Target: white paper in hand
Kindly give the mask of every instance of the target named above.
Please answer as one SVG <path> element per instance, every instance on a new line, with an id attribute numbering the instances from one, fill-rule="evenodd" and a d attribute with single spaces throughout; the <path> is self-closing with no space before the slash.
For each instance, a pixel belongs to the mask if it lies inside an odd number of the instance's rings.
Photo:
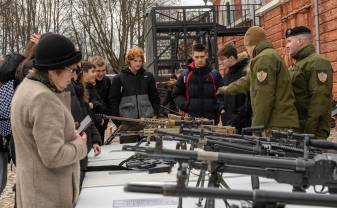
<path id="1" fill-rule="evenodd" d="M 88 114 L 81 122 L 79 128 L 78 127 L 77 131 L 80 135 L 82 133 L 91 125 L 92 121 L 92 120 Z"/>

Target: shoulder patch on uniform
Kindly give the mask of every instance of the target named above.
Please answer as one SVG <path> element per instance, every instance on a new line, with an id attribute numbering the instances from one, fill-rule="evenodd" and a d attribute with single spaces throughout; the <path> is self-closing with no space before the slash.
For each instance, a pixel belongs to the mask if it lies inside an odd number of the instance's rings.
<path id="1" fill-rule="evenodd" d="M 256 73 L 257 78 L 259 82 L 262 82 L 266 80 L 268 73 L 263 70 L 259 71 Z"/>
<path id="2" fill-rule="evenodd" d="M 317 73 L 318 80 L 323 83 L 325 83 L 327 80 L 327 73 L 325 72 L 321 72 Z"/>

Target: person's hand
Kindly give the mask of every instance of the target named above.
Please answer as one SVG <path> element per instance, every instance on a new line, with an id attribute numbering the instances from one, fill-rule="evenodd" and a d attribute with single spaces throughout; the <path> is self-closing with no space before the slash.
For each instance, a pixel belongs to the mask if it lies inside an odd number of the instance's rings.
<path id="1" fill-rule="evenodd" d="M 91 102 L 88 103 L 90 109 L 92 110 L 94 107 L 93 103 Z"/>
<path id="2" fill-rule="evenodd" d="M 216 94 L 218 95 L 221 94 L 225 94 L 227 89 L 227 86 L 221 86 L 223 87 L 219 87 Z"/>
<path id="3" fill-rule="evenodd" d="M 171 80 L 167 81 L 167 85 L 170 87 L 174 87 L 176 84 L 177 80 L 175 79 L 169 79 Z"/>
<path id="4" fill-rule="evenodd" d="M 36 44 L 39 42 L 40 36 L 40 35 L 35 33 L 30 36 L 30 39 L 26 45 L 23 51 L 22 55 L 26 58 L 31 58 L 33 55 L 35 48 Z"/>
<path id="5" fill-rule="evenodd" d="M 81 139 L 84 144 L 86 145 L 87 141 L 87 136 L 85 132 L 84 131 L 81 135 L 77 132 L 75 132 L 75 137 L 74 135 L 75 139 Z"/>
<path id="6" fill-rule="evenodd" d="M 92 150 L 93 148 L 95 157 L 101 154 L 101 149 L 100 145 L 97 144 L 93 144 Z"/>
<path id="7" fill-rule="evenodd" d="M 30 41 L 34 43 L 35 44 L 37 44 L 38 43 L 40 39 L 40 35 L 36 33 L 32 34 L 30 37 Z"/>

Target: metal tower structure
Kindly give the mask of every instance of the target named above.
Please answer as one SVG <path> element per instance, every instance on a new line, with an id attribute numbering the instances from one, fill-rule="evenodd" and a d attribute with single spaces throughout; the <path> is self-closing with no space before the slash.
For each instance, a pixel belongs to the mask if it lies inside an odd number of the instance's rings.
<path id="1" fill-rule="evenodd" d="M 185 66 L 189 59 L 190 50 L 193 43 L 201 43 L 207 46 L 209 53 L 209 59 L 211 63 L 216 63 L 217 43 L 218 37 L 225 36 L 243 35 L 249 27 L 260 24 L 260 20 L 255 12 L 260 6 L 260 4 L 250 4 L 230 5 L 228 2 L 226 5 L 208 6 L 184 6 L 162 7 L 153 7 L 147 15 L 145 26 L 146 64 L 147 69 L 153 73 L 156 78 L 160 78 L 172 75 L 178 69 Z"/>

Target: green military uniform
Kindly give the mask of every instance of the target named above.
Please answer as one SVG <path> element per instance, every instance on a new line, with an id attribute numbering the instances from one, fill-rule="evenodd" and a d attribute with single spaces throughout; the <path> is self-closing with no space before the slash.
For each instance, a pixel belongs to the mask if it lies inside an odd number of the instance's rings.
<path id="1" fill-rule="evenodd" d="M 296 62 L 289 70 L 292 82 L 293 89 L 295 97 L 295 106 L 298 112 L 300 123 L 300 131 L 302 132 L 315 134 L 319 138 L 327 138 L 330 133 L 330 118 L 332 99 L 332 77 L 333 71 L 330 62 L 322 56 L 315 52 L 315 48 L 311 45 L 309 45 L 300 50 L 297 54 L 293 56 Z"/>
<path id="2" fill-rule="evenodd" d="M 299 127 L 298 115 L 294 103 L 294 96 L 292 90 L 290 77 L 284 62 L 270 43 L 264 40 L 260 42 L 256 45 L 250 67 L 251 71 L 248 75 L 232 83 L 225 88 L 225 93 L 234 94 L 242 93 L 250 91 L 251 103 L 253 112 L 252 125 L 253 126 L 263 125 L 266 129 L 283 129 L 288 128 L 293 129 Z"/>

